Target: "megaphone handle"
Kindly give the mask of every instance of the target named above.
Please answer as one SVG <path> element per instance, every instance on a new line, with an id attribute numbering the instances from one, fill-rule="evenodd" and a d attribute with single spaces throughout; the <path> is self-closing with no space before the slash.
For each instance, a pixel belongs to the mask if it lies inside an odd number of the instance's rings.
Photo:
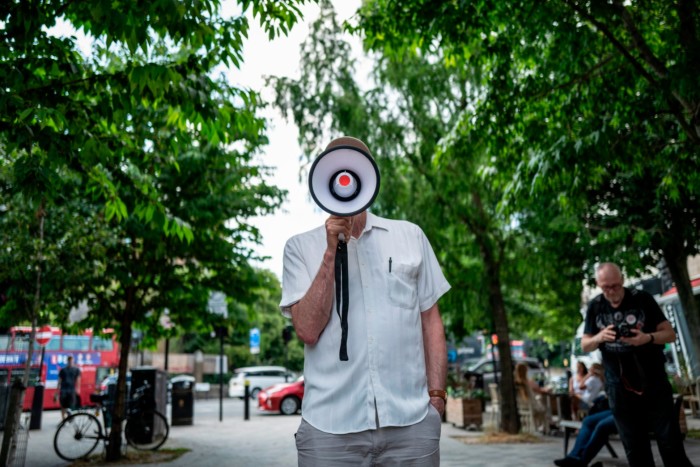
<path id="1" fill-rule="evenodd" d="M 341 322 L 341 342 L 339 354 L 340 361 L 348 361 L 347 347 L 348 327 L 348 302 L 349 298 L 348 281 L 348 272 L 347 243 L 342 239 L 339 240 L 335 262 L 335 281 L 336 303 L 336 311 Z"/>

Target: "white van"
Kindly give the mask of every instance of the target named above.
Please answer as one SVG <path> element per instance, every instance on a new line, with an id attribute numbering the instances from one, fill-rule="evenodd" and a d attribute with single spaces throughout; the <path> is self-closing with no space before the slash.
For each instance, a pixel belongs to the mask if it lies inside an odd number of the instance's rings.
<path id="1" fill-rule="evenodd" d="M 229 381 L 228 396 L 233 397 L 243 398 L 245 394 L 245 381 L 249 380 L 249 394 L 252 399 L 257 400 L 257 395 L 261 390 L 274 384 L 293 381 L 295 378 L 295 374 L 284 367 L 278 366 L 256 366 L 252 367 L 243 367 L 235 370 L 234 375 Z"/>

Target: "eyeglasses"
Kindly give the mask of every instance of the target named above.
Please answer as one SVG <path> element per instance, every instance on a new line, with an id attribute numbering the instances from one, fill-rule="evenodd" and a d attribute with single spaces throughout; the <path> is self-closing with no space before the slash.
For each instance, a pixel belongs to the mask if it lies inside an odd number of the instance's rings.
<path id="1" fill-rule="evenodd" d="M 617 284 L 601 286 L 599 287 L 605 292 L 614 292 L 619 290 L 622 288 L 622 284 L 618 283 Z"/>

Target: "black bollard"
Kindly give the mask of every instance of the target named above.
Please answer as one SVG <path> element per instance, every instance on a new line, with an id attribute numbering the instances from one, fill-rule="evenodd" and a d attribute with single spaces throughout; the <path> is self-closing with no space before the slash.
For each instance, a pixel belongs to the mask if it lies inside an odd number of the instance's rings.
<path id="1" fill-rule="evenodd" d="M 244 420 L 249 420 L 249 383 L 250 385 L 249 380 L 245 380 L 244 389 Z"/>
<path id="2" fill-rule="evenodd" d="M 44 388 L 43 384 L 37 384 L 34 388 L 34 392 L 31 409 L 31 416 L 29 430 L 41 430 L 41 425 L 43 406 L 44 392 Z"/>

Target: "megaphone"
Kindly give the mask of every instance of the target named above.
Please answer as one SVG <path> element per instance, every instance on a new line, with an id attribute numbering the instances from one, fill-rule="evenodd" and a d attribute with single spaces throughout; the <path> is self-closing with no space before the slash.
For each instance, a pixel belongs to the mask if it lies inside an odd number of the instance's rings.
<path id="1" fill-rule="evenodd" d="M 345 217 L 353 216 L 367 209 L 374 201 L 379 192 L 380 180 L 379 169 L 366 146 L 360 140 L 350 137 L 341 137 L 330 143 L 324 152 L 319 155 L 312 164 L 309 175 L 309 186 L 312 197 L 319 207 L 330 214 Z"/>

